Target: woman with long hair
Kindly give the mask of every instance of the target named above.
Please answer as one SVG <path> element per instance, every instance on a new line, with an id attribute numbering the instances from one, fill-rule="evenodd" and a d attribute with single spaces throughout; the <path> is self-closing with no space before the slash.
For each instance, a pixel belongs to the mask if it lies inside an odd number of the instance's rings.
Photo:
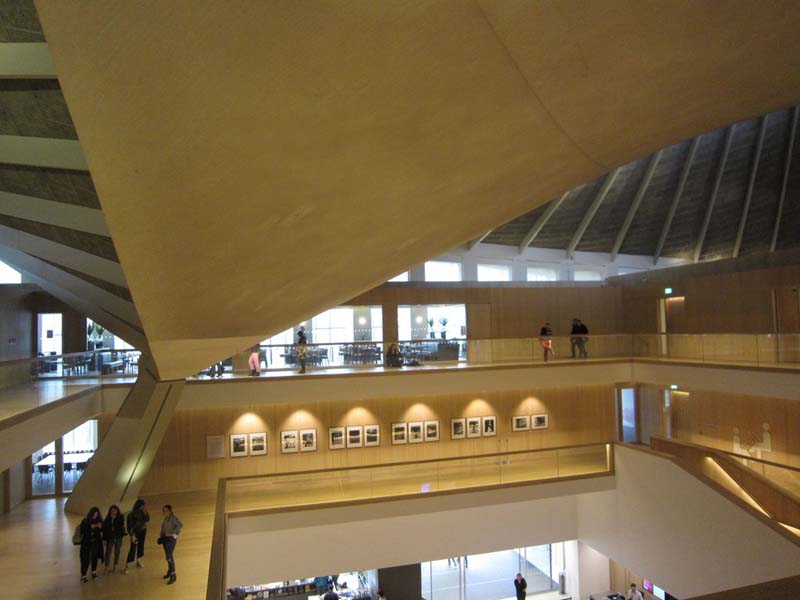
<path id="1" fill-rule="evenodd" d="M 130 546 L 123 574 L 128 572 L 128 564 L 136 560 L 136 567 L 141 568 L 143 567 L 141 560 L 144 554 L 144 547 L 147 528 L 147 523 L 150 519 L 144 499 L 136 499 L 132 510 L 128 513 L 127 520 L 127 528 L 130 539 Z"/>
<path id="2" fill-rule="evenodd" d="M 112 550 L 113 548 L 114 559 L 111 573 L 115 572 L 119 559 L 120 552 L 122 544 L 122 538 L 126 535 L 124 516 L 117 505 L 112 505 L 109 510 L 103 524 L 102 531 L 103 539 L 106 545 L 105 550 L 104 563 L 105 565 L 104 574 L 108 574 Z"/>
<path id="3" fill-rule="evenodd" d="M 80 529 L 81 534 L 80 545 L 81 579 L 82 583 L 87 583 L 88 579 L 86 575 L 90 564 L 92 578 L 96 578 L 97 561 L 101 558 L 102 548 L 102 530 L 103 522 L 100 511 L 98 507 L 92 507 L 87 514 L 86 518 L 81 522 Z"/>

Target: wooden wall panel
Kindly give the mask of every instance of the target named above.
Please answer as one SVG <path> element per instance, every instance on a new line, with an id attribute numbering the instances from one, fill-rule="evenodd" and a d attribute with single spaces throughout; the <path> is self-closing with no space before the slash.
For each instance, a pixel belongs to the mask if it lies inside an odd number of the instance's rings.
<path id="1" fill-rule="evenodd" d="M 411 397 L 367 401 L 263 404 L 212 409 L 177 410 L 157 455 L 144 488 L 144 494 L 215 488 L 218 477 L 285 472 L 419 460 L 612 441 L 615 436 L 614 386 L 583 386 L 574 388 L 543 389 Z M 206 459 L 206 435 L 225 435 L 227 445 L 231 433 L 268 432 L 268 456 L 216 459 Z M 380 447 L 339 450 L 327 450 L 328 426 L 367 425 L 378 423 L 381 427 L 381 443 Z M 441 441 L 417 444 L 391 445 L 390 430 L 393 422 L 439 420 Z M 458 440 L 450 440 L 450 419 L 460 417 L 497 415 L 498 436 Z M 317 428 L 318 448 L 316 452 L 280 454 L 279 438 L 281 430 Z M 511 432 L 511 415 L 549 413 L 549 429 L 525 432 Z"/>

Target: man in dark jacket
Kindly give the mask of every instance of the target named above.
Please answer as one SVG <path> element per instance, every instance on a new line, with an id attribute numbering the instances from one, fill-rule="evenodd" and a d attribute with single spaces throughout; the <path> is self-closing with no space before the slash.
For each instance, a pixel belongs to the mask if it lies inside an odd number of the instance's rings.
<path id="1" fill-rule="evenodd" d="M 587 326 L 579 319 L 577 319 L 578 331 L 579 337 L 579 341 L 578 346 L 581 358 L 588 358 L 588 354 L 586 350 L 586 344 L 588 341 L 588 337 L 589 331 Z"/>
<path id="2" fill-rule="evenodd" d="M 127 529 L 131 539 L 131 543 L 126 562 L 126 566 L 122 573 L 127 573 L 129 563 L 136 560 L 136 567 L 140 568 L 144 567 L 140 559 L 143 557 L 147 526 L 147 523 L 150 519 L 146 506 L 145 501 L 141 499 L 137 499 L 127 518 Z"/>
<path id="3" fill-rule="evenodd" d="M 334 591 L 332 586 L 328 586 L 328 592 L 323 596 L 323 600 L 339 600 L 339 598 L 338 594 Z"/>
<path id="4" fill-rule="evenodd" d="M 525 600 L 526 596 L 527 584 L 526 580 L 523 578 L 521 573 L 517 573 L 514 583 L 516 594 L 516 600 Z"/>

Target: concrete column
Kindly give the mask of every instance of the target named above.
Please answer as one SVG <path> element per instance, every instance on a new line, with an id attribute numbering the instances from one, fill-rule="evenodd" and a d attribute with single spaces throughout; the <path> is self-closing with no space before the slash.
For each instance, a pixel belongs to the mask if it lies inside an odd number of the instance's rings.
<path id="1" fill-rule="evenodd" d="M 143 356 L 139 360 L 139 375 L 91 461 L 66 504 L 65 511 L 84 516 L 92 506 L 106 507 L 116 503 L 125 511 L 129 510 L 139 494 L 156 453 L 166 432 L 179 400 L 185 381 L 160 381 L 153 375 L 155 371 L 150 360 Z"/>
<path id="2" fill-rule="evenodd" d="M 421 564 L 414 564 L 381 569 L 378 570 L 378 585 L 384 592 L 387 598 L 391 600 L 395 599 L 410 600 L 421 600 Z"/>

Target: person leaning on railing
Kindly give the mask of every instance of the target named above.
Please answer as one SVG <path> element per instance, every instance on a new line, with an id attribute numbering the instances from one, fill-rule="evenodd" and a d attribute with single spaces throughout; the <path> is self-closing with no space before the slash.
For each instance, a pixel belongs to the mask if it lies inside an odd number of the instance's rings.
<path id="1" fill-rule="evenodd" d="M 388 367 L 402 367 L 403 363 L 402 353 L 400 351 L 396 343 L 392 343 L 388 349 L 386 353 L 386 363 Z"/>

